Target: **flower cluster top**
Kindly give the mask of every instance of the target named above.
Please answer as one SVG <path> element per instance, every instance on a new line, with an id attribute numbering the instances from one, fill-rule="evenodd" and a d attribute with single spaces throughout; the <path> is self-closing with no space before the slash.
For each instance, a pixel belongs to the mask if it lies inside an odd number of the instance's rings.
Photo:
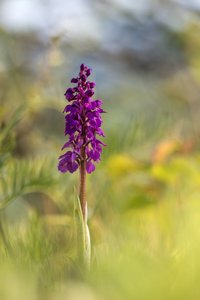
<path id="1" fill-rule="evenodd" d="M 83 160 L 86 164 L 86 171 L 89 173 L 93 172 L 95 168 L 94 162 L 98 162 L 100 159 L 102 148 L 105 144 L 96 137 L 100 136 L 104 137 L 104 133 L 101 127 L 102 121 L 101 114 L 105 112 L 101 107 L 103 101 L 99 99 L 95 100 L 92 99 L 94 92 L 95 83 L 88 80 L 92 70 L 83 64 L 81 64 L 80 69 L 79 76 L 70 80 L 77 86 L 70 88 L 68 88 L 65 94 L 65 98 L 70 104 L 67 105 L 64 110 L 65 116 L 65 133 L 69 138 L 62 148 L 63 149 L 68 148 L 67 152 L 59 157 L 58 170 L 64 173 L 68 171 L 71 173 L 75 172 Z"/>

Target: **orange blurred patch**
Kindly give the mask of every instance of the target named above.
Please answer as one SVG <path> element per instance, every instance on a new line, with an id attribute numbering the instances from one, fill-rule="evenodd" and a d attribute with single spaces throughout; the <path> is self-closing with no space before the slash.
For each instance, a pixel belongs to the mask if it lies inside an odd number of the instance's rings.
<path id="1" fill-rule="evenodd" d="M 180 150 L 181 146 L 180 142 L 176 140 L 164 140 L 166 141 L 161 141 L 156 147 L 153 153 L 152 158 L 152 162 L 155 163 L 160 163 L 166 161 L 169 156 L 174 153 Z"/>
<path id="2" fill-rule="evenodd" d="M 196 143 L 194 140 L 190 139 L 184 141 L 174 140 L 164 140 L 157 144 L 154 150 L 152 157 L 152 162 L 155 163 L 161 163 L 166 161 L 172 154 L 177 153 L 183 154 L 187 154 L 191 153 L 194 149 L 196 145 Z"/>

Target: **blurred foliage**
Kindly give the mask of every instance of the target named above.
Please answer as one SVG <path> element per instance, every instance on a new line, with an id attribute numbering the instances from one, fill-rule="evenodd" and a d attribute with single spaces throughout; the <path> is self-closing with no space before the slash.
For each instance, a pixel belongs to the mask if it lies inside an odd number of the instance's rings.
<path id="1" fill-rule="evenodd" d="M 12 201 L 22 196 L 27 193 L 35 191 L 39 191 L 52 185 L 54 181 L 50 172 L 51 168 L 47 168 L 47 164 L 38 162 L 25 161 L 21 161 L 17 162 L 13 160 L 7 164 L 6 168 L 2 168 L 1 173 L 1 184 L 0 188 L 1 190 L 0 209 L 4 208 Z"/>

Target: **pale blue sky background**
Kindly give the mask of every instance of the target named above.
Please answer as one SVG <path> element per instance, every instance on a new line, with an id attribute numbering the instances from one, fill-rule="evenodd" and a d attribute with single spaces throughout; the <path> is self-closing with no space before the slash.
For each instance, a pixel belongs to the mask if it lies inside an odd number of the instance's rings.
<path id="1" fill-rule="evenodd" d="M 105 1 L 107 8 L 103 8 L 104 1 L 93 1 L 93 3 L 87 0 L 5 0 L 0 2 L 0 24 L 13 31 L 18 30 L 23 31 L 36 30 L 46 34 L 54 34 L 66 32 L 64 33 L 68 35 L 68 38 L 83 38 L 86 36 L 93 39 L 100 39 L 102 32 L 102 25 L 98 15 L 94 14 L 93 8 L 95 5 L 102 6 L 101 11 L 104 14 L 108 13 L 112 17 L 112 4 L 131 13 L 135 14 L 139 16 L 149 12 L 156 14 L 159 8 L 159 14 L 157 14 L 157 18 L 171 26 L 182 26 L 190 17 L 190 9 L 200 9 L 200 0 L 164 0 L 160 1 L 156 0 L 109 0 Z M 181 3 L 183 6 L 174 11 L 167 7 L 169 3 Z M 184 7 L 191 8 L 188 10 L 184 10 Z"/>

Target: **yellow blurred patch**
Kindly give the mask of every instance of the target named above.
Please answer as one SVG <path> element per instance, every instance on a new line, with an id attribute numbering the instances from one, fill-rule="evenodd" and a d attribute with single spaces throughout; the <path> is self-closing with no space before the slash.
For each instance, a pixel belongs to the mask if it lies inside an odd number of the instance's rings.
<path id="1" fill-rule="evenodd" d="M 197 158 L 194 158 L 178 156 L 179 157 L 174 157 L 167 163 L 158 163 L 153 165 L 152 168 L 151 172 L 154 178 L 165 183 L 168 183 L 173 184 L 178 182 L 182 182 L 183 185 L 184 183 L 184 187 L 194 186 L 195 187 L 199 186 L 200 180 L 200 171 L 199 167 L 198 160 Z"/>
<path id="2" fill-rule="evenodd" d="M 139 167 L 139 163 L 136 161 L 130 156 L 126 154 L 118 154 L 110 157 L 107 164 L 107 169 L 109 173 L 110 176 L 115 178 L 116 177 L 124 176 L 124 175 L 129 173 L 133 171 L 135 169 Z"/>

